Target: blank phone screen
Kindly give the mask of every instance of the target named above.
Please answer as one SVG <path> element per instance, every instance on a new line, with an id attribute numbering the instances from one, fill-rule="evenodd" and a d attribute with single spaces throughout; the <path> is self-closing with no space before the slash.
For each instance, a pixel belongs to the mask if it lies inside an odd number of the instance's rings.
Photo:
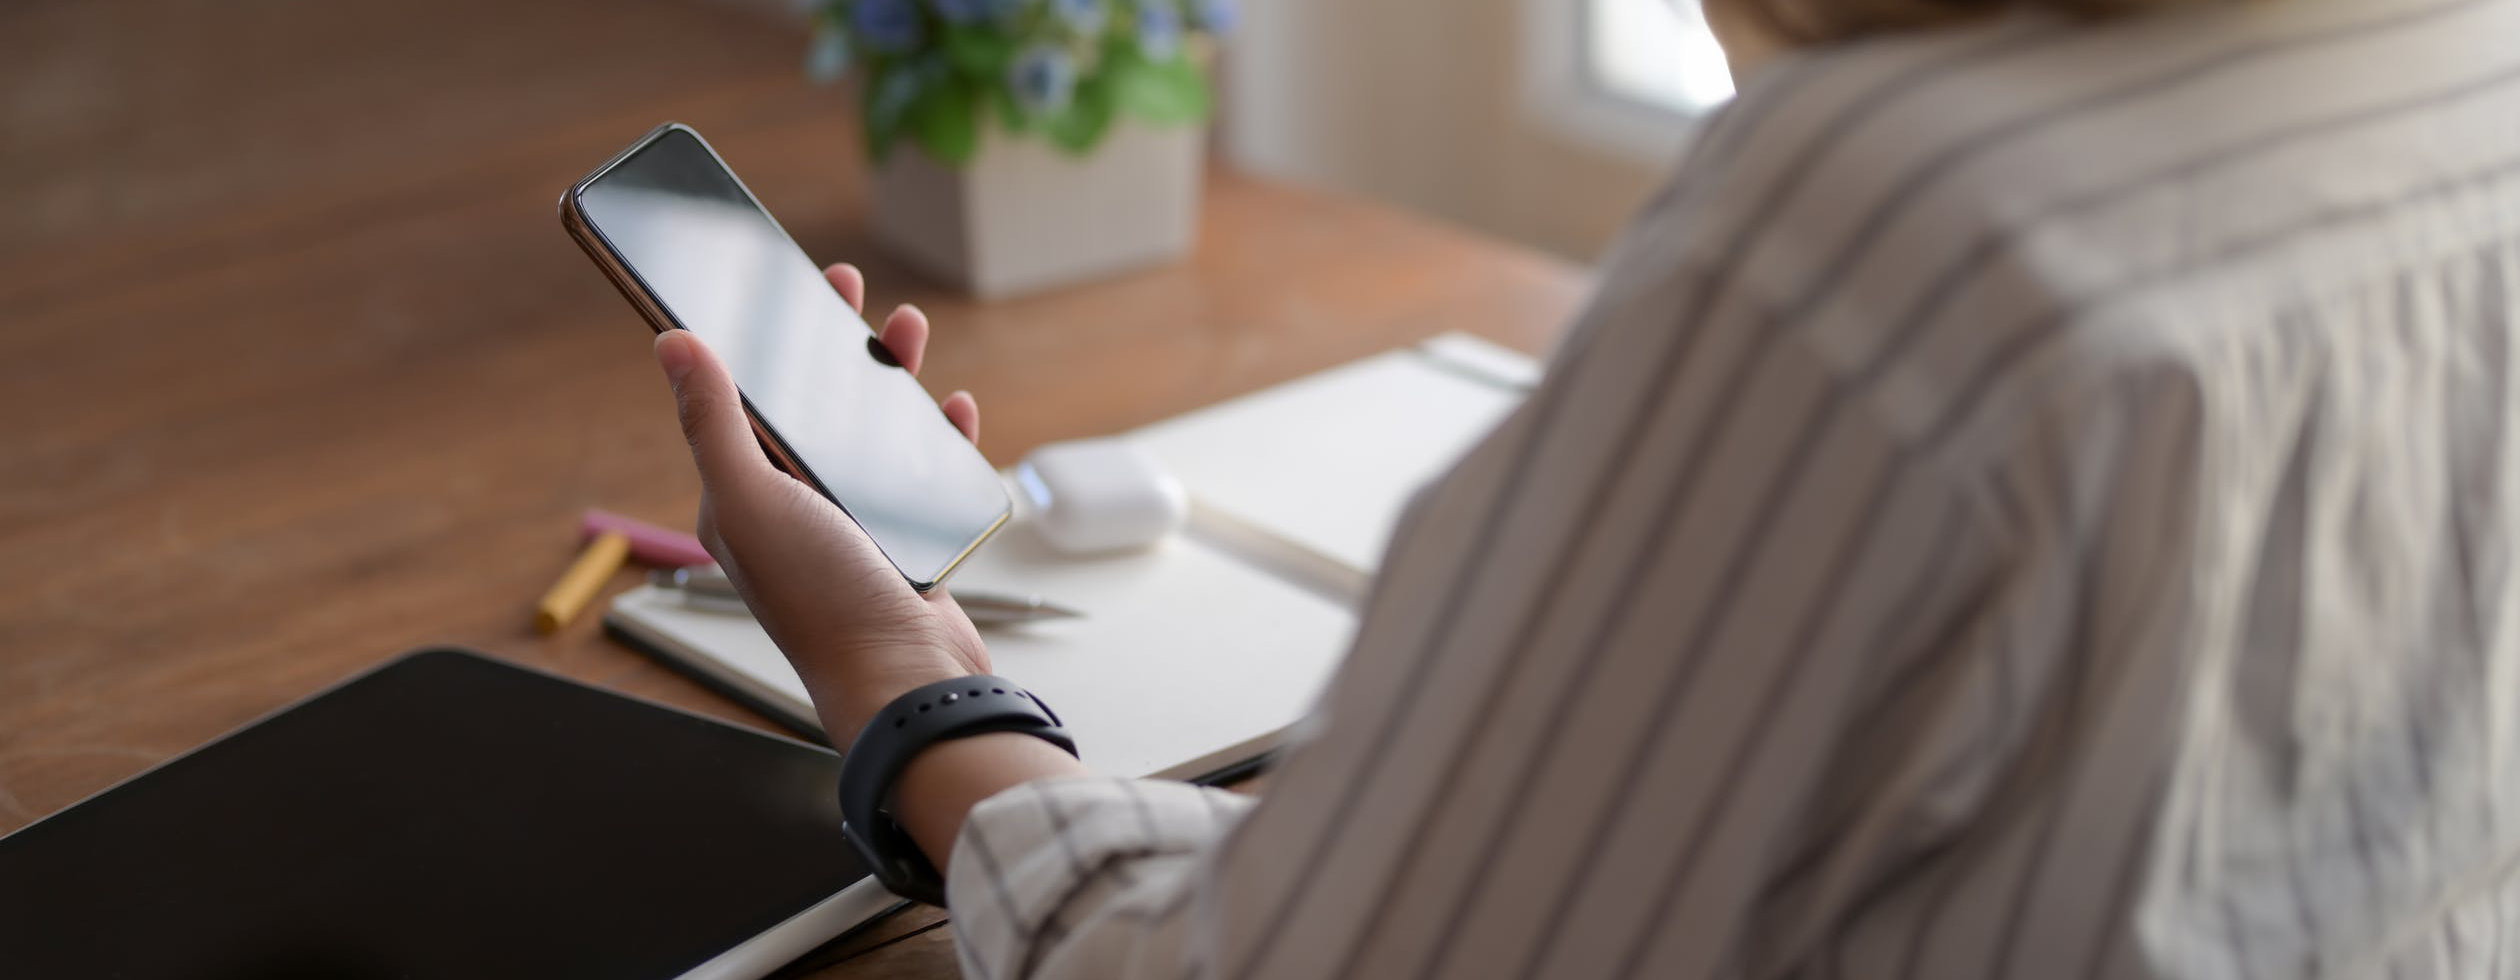
<path id="1" fill-rule="evenodd" d="M 839 297 L 817 268 L 695 134 L 678 127 L 664 131 L 579 189 L 576 201 L 587 222 L 678 325 L 699 337 L 726 363 L 748 404 L 814 486 L 857 521 L 907 578 L 923 588 L 939 579 L 1001 521 L 1011 506 L 999 477 L 906 371 L 892 363 L 864 321 Z"/>

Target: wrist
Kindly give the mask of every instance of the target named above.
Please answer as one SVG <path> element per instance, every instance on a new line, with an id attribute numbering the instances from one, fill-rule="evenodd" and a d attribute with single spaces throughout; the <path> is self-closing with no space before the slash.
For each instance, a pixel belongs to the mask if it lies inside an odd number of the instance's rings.
<path id="1" fill-rule="evenodd" d="M 845 750 L 872 718 L 900 696 L 934 682 L 969 676 L 973 673 L 942 654 L 931 658 L 869 657 L 832 658 L 838 662 L 813 671 L 799 671 L 833 748 Z"/>
<path id="2" fill-rule="evenodd" d="M 844 752 L 838 789 L 844 835 L 879 881 L 898 895 L 938 905 L 946 904 L 940 866 L 948 857 L 964 816 L 977 801 L 1009 786 L 1073 765 L 1074 745 L 1054 714 L 1032 694 L 1007 678 L 982 675 L 944 679 L 910 691 L 880 710 Z M 1034 751 L 1051 747 L 1062 757 L 1060 769 L 1048 769 Z"/>
<path id="3" fill-rule="evenodd" d="M 832 746 L 843 749 L 881 709 L 901 695 L 928 684 L 988 672 L 988 656 L 980 636 L 944 596 L 938 595 L 909 606 L 884 610 L 861 610 L 861 614 L 816 621 L 811 629 L 772 630 L 772 636 L 800 677 Z"/>
<path id="4" fill-rule="evenodd" d="M 1000 792 L 1037 779 L 1084 774 L 1090 771 L 1076 758 L 1043 739 L 1022 733 L 996 732 L 935 743 L 913 757 L 894 784 L 893 806 L 901 824 L 940 870 L 946 867 L 965 817 L 975 805 Z"/>
<path id="5" fill-rule="evenodd" d="M 868 722 L 900 696 L 935 682 L 971 676 L 968 671 L 954 670 L 888 672 L 857 677 L 837 684 L 829 692 L 809 685 L 809 693 L 834 748 L 845 751 L 864 729 Z"/>

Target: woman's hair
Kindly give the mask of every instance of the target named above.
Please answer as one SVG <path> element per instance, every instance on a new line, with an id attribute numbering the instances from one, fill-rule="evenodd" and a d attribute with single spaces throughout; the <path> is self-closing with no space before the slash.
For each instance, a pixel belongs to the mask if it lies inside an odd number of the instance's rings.
<path id="1" fill-rule="evenodd" d="M 2210 0 L 1702 0 L 1710 8 L 1716 7 L 1757 25 L 1766 35 L 1792 44 L 1821 43 L 1881 32 L 1924 28 L 1993 16 L 2012 9 L 2044 9 L 2095 19 L 2198 4 Z"/>

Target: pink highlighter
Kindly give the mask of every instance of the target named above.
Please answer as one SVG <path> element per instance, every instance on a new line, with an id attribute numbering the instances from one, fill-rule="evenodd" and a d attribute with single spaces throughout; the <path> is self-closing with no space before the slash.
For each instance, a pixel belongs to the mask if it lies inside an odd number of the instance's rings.
<path id="1" fill-rule="evenodd" d="M 673 568 L 713 564 L 714 560 L 698 540 L 690 534 L 598 509 L 587 509 L 581 519 L 581 537 L 590 540 L 607 531 L 618 531 L 628 539 L 630 560 L 652 567 Z"/>

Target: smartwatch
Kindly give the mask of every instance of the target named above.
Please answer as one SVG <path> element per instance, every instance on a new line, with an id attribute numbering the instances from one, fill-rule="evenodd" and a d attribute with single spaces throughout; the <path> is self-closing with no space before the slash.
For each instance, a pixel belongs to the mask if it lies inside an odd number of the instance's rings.
<path id="1" fill-rule="evenodd" d="M 1040 738 L 1075 756 L 1077 750 L 1054 713 L 1034 695 L 1002 677 L 978 675 L 927 684 L 895 699 L 866 724 L 844 756 L 838 790 L 843 834 L 876 879 L 897 896 L 941 907 L 946 905 L 942 877 L 885 806 L 900 773 L 919 752 L 938 742 L 996 732 L 1015 732 Z"/>

